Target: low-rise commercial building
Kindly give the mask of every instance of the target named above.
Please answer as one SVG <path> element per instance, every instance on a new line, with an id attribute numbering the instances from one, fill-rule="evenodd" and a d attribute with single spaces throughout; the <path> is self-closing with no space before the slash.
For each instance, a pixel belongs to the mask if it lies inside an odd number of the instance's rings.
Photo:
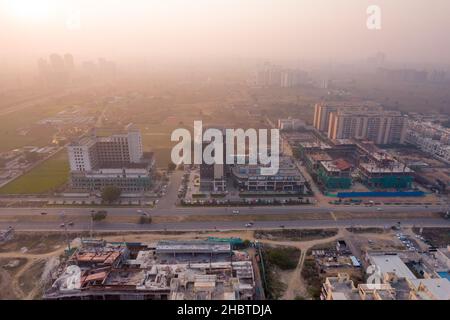
<path id="1" fill-rule="evenodd" d="M 306 193 L 305 179 L 293 162 L 291 158 L 287 157 L 280 157 L 279 169 L 277 174 L 273 175 L 261 175 L 261 170 L 262 166 L 258 165 L 237 165 L 232 168 L 232 176 L 238 188 L 243 191 L 261 191 L 284 192 L 294 192 L 302 194 Z"/>

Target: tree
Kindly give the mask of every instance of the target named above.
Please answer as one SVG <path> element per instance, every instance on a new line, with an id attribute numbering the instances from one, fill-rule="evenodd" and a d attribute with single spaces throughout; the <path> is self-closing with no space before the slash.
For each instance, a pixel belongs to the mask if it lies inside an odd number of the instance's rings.
<path id="1" fill-rule="evenodd" d="M 41 159 L 42 157 L 41 155 L 35 152 L 28 152 L 28 151 L 24 153 L 24 159 L 29 163 L 33 163 Z"/>
<path id="2" fill-rule="evenodd" d="M 109 186 L 107 187 L 103 188 L 101 196 L 103 201 L 105 201 L 109 203 L 111 203 L 119 199 L 119 198 L 121 194 L 121 189 L 114 186 Z"/>
<path id="3" fill-rule="evenodd" d="M 150 216 L 146 215 L 141 215 L 139 218 L 139 224 L 151 224 L 152 222 L 152 218 Z"/>
<path id="4" fill-rule="evenodd" d="M 174 171 L 176 169 L 176 165 L 174 163 L 170 162 L 168 165 L 168 171 Z"/>
<path id="5" fill-rule="evenodd" d="M 99 210 L 101 211 L 93 212 L 92 215 L 92 220 L 95 221 L 101 221 L 105 219 L 106 219 L 107 215 L 107 211 L 103 210 Z"/>

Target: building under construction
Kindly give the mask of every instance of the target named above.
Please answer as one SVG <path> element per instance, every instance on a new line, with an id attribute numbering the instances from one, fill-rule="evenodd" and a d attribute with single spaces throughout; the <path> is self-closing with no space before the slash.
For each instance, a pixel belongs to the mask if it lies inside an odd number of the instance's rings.
<path id="1" fill-rule="evenodd" d="M 360 177 L 363 183 L 367 185 L 371 189 L 410 189 L 414 180 L 414 172 L 405 164 L 400 162 L 387 153 L 377 148 L 374 144 L 368 143 L 359 143 L 358 147 L 363 153 L 360 159 L 358 167 Z"/>
<path id="2" fill-rule="evenodd" d="M 405 164 L 397 160 L 387 152 L 379 148 L 372 142 L 343 139 L 332 141 L 328 144 L 320 143 L 313 144 L 309 143 L 304 143 L 299 147 L 300 155 L 313 179 L 325 190 L 351 189 L 355 180 L 362 182 L 370 191 L 385 190 L 411 190 L 415 175 L 414 171 Z"/>
<path id="3" fill-rule="evenodd" d="M 51 300 L 192 300 L 250 300 L 255 298 L 255 284 L 253 264 L 247 253 L 240 251 L 233 251 L 230 243 L 210 241 L 163 241 L 153 244 L 131 243 L 109 243 L 91 240 L 82 242 L 82 246 L 74 252 L 67 262 L 54 277 L 52 286 L 45 292 L 44 299 Z"/>

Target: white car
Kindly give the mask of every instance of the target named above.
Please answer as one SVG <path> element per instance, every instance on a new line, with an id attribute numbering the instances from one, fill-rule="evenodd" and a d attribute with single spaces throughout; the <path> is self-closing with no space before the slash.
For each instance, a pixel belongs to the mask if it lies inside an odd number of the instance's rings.
<path id="1" fill-rule="evenodd" d="M 241 212 L 238 210 L 234 210 L 231 212 L 235 215 L 237 215 Z"/>
<path id="2" fill-rule="evenodd" d="M 253 223 L 248 223 L 244 225 L 246 226 L 244 227 L 249 228 L 253 226 Z"/>
<path id="3" fill-rule="evenodd" d="M 380 211 L 384 210 L 383 209 L 379 207 L 375 210 Z"/>

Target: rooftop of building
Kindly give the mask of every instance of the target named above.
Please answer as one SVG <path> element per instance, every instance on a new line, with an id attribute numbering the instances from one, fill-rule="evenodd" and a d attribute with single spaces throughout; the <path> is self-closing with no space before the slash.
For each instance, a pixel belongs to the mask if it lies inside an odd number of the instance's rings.
<path id="1" fill-rule="evenodd" d="M 331 156 L 328 153 L 324 152 L 315 152 L 307 155 L 313 162 L 326 161 L 331 161 L 333 160 Z"/>
<path id="2" fill-rule="evenodd" d="M 414 279 L 409 281 L 413 286 L 417 294 L 424 298 L 428 298 L 440 300 L 450 300 L 450 280 L 443 278 L 434 278 L 430 279 Z M 424 291 L 424 295 L 420 293 Z"/>
<path id="3" fill-rule="evenodd" d="M 375 110 L 366 110 L 362 111 L 354 110 L 350 111 L 350 110 L 341 109 L 337 111 L 337 115 L 340 116 L 362 117 L 400 117 L 405 118 L 405 116 L 401 114 L 403 113 L 397 111 Z"/>
<path id="4" fill-rule="evenodd" d="M 369 108 L 380 108 L 381 110 L 382 106 L 378 103 L 373 101 L 366 101 L 357 100 L 353 101 L 327 101 L 319 103 L 317 104 L 322 106 L 331 107 L 354 108 L 360 108 L 364 107 Z"/>
<path id="5" fill-rule="evenodd" d="M 305 181 L 305 179 L 299 170 L 290 157 L 280 157 L 279 165 L 279 169 L 276 175 L 264 176 L 260 173 L 260 169 L 268 166 L 244 164 L 246 165 L 237 165 L 232 168 L 232 172 L 236 177 L 244 179 L 262 179 L 275 180 L 279 179 L 288 180 L 294 180 Z"/>
<path id="6" fill-rule="evenodd" d="M 101 168 L 96 170 L 81 172 L 83 171 L 74 171 L 71 173 L 73 177 L 77 177 L 98 178 L 133 178 L 148 177 L 150 173 L 147 168 Z"/>
<path id="7" fill-rule="evenodd" d="M 443 254 L 443 255 L 447 257 L 447 259 L 450 259 L 450 245 L 446 246 L 448 247 L 443 248 L 439 248 L 438 251 Z"/>
<path id="8" fill-rule="evenodd" d="M 396 161 L 392 161 L 385 165 L 373 162 L 364 163 L 360 163 L 359 166 L 362 169 L 370 173 L 394 173 L 398 174 L 413 173 L 414 171 L 404 164 Z"/>
<path id="9" fill-rule="evenodd" d="M 326 279 L 326 283 L 331 286 L 331 296 L 333 300 L 359 300 L 360 298 L 359 294 L 354 285 L 353 281 L 348 278 L 348 276 L 339 275 L 336 277 L 329 277 Z"/>
<path id="10" fill-rule="evenodd" d="M 398 255 L 384 254 L 370 254 L 369 258 L 372 263 L 373 264 L 378 266 L 383 274 L 394 274 L 400 278 L 412 279 L 416 279 L 416 277 L 412 272 L 400 258 Z"/>
<path id="11" fill-rule="evenodd" d="M 320 162 L 323 167 L 329 172 L 339 172 L 348 171 L 352 169 L 353 165 L 344 159 L 340 158 L 335 160 L 329 161 L 322 161 Z"/>
<path id="12" fill-rule="evenodd" d="M 89 146 L 94 144 L 99 141 L 106 142 L 113 141 L 114 137 L 123 136 L 131 132 L 139 132 L 139 128 L 131 122 L 122 129 L 113 128 L 115 129 L 101 128 L 95 128 L 91 130 L 91 134 L 84 136 L 73 141 L 68 146 Z"/>
<path id="13" fill-rule="evenodd" d="M 157 244 L 156 249 L 157 253 L 168 253 L 166 252 L 174 253 L 178 252 L 182 253 L 187 252 L 195 252 L 218 253 L 231 253 L 231 247 L 230 243 L 222 242 L 200 241 L 189 241 L 185 242 L 181 241 L 161 241 Z"/>
<path id="14" fill-rule="evenodd" d="M 326 150 L 324 149 L 329 149 L 333 148 L 328 144 L 320 141 L 307 141 L 299 143 L 299 146 L 306 149 L 310 149 L 314 148 Z"/>

